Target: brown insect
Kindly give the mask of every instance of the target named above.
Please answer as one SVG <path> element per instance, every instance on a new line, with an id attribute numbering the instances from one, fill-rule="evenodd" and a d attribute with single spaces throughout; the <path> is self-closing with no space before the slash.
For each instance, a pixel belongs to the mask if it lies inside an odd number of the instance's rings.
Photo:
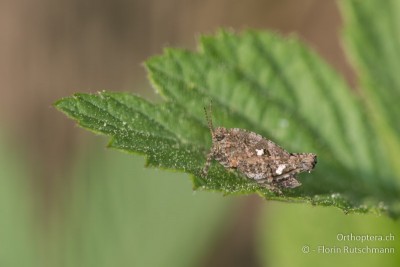
<path id="1" fill-rule="evenodd" d="M 310 172 L 315 166 L 317 162 L 316 154 L 310 153 L 290 153 L 285 150 L 273 142 L 253 132 L 237 128 L 233 128 L 229 129 L 221 127 L 213 128 L 212 120 L 205 109 L 206 117 L 212 138 L 212 146 L 207 158 L 203 171 L 203 175 L 207 176 L 212 159 L 216 160 L 227 169 L 236 170 L 246 176 L 247 178 L 252 179 L 261 185 L 275 192 L 280 193 L 282 188 L 294 188 L 302 185 L 296 178 L 296 174 L 307 171 Z"/>

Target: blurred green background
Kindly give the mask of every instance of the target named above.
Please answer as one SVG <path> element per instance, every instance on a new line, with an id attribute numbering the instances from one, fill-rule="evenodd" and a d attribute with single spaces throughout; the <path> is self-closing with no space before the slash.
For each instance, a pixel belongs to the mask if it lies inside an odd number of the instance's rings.
<path id="1" fill-rule="evenodd" d="M 354 86 L 355 76 L 344 56 L 339 39 L 341 21 L 335 1 L 302 0 L 232 2 L 227 0 L 207 1 L 158 0 L 114 1 L 74 1 L 58 0 L 16 1 L 6 0 L 0 3 L 0 59 L 1 96 L 0 108 L 0 266 L 279 266 L 335 266 L 339 265 L 378 266 L 399 266 L 400 235 L 399 223 L 386 218 L 373 215 L 346 215 L 334 208 L 314 207 L 307 205 L 266 202 L 256 196 L 225 197 L 217 193 L 192 191 L 189 177 L 183 173 L 144 168 L 144 157 L 106 149 L 107 140 L 75 127 L 73 122 L 50 106 L 56 99 L 77 92 L 96 92 L 104 89 L 135 92 L 156 101 L 160 98 L 154 94 L 148 83 L 141 63 L 148 57 L 161 52 L 165 46 L 176 46 L 195 49 L 195 36 L 201 33 L 211 33 L 220 27 L 230 27 L 238 30 L 249 27 L 273 30 L 285 34 L 296 33 L 336 68 Z M 324 254 L 311 251 L 323 245 L 327 247 L 354 246 L 393 247 L 395 254 Z M 395 240 L 375 242 L 337 241 L 337 234 L 372 235 L 393 235 Z M 310 253 L 302 253 L 303 246 L 310 246 Z"/>

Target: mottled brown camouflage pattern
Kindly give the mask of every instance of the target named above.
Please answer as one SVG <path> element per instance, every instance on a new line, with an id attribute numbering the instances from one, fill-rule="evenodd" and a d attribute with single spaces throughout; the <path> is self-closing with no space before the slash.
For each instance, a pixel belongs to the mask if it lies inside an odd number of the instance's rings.
<path id="1" fill-rule="evenodd" d="M 229 129 L 221 127 L 213 129 L 212 122 L 206 111 L 206 115 L 211 133 L 213 144 L 203 171 L 206 177 L 212 159 L 214 159 L 228 169 L 235 169 L 249 178 L 254 180 L 263 186 L 275 192 L 281 193 L 280 188 L 294 188 L 302 185 L 296 178 L 296 174 L 307 171 L 309 172 L 314 168 L 317 161 L 314 153 L 290 153 L 271 141 L 262 137 L 261 135 L 241 129 L 235 128 Z"/>

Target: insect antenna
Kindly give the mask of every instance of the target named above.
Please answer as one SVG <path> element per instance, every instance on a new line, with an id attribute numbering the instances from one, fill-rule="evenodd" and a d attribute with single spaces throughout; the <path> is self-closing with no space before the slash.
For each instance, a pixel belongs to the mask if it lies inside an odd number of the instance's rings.
<path id="1" fill-rule="evenodd" d="M 205 114 L 209 129 L 210 129 L 212 136 L 214 132 L 214 130 L 212 120 L 212 102 L 210 102 L 210 104 L 209 109 L 210 113 L 207 112 L 207 108 L 205 106 L 204 108 Z"/>

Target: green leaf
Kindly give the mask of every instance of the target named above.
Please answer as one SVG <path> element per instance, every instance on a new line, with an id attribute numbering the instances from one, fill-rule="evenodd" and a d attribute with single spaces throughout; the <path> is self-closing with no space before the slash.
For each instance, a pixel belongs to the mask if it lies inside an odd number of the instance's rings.
<path id="1" fill-rule="evenodd" d="M 1 171 L 0 180 L 1 185 L 0 190 L 0 235 L 1 239 L 0 246 L 0 261 L 2 266 L 44 266 L 40 256 L 42 241 L 41 236 L 37 234 L 41 229 L 37 223 L 38 215 L 34 213 L 37 207 L 33 204 L 36 199 L 32 189 L 30 177 L 32 169 L 21 146 L 0 129 L 0 167 Z"/>
<path id="2" fill-rule="evenodd" d="M 397 179 L 397 185 L 400 185 L 400 164 L 398 164 L 398 151 L 400 151 L 400 121 L 397 116 L 400 114 L 400 105 L 397 103 L 400 98 L 400 60 L 400 21 L 397 14 L 400 10 L 400 2 L 393 0 L 384 1 L 374 0 L 363 1 L 362 5 L 358 0 L 348 0 L 340 2 L 345 20 L 346 26 L 344 30 L 347 52 L 357 70 L 362 92 L 365 96 L 365 99 L 369 110 L 370 118 L 373 122 L 375 130 L 379 137 L 375 141 L 382 149 L 381 162 L 385 164 L 381 169 L 387 169 L 386 163 L 390 164 L 392 169 L 396 170 L 396 175 L 391 175 L 387 172 L 387 179 Z"/>
<path id="3" fill-rule="evenodd" d="M 319 57 L 294 37 L 286 39 L 272 33 L 249 31 L 237 34 L 221 30 L 216 36 L 203 36 L 197 52 L 168 48 L 163 55 L 151 58 L 146 63 L 153 86 L 166 100 L 160 104 L 153 104 L 139 97 L 125 93 L 102 92 L 97 94 L 79 94 L 57 101 L 56 107 L 78 122 L 83 127 L 112 137 L 110 147 L 132 152 L 147 154 L 147 165 L 183 171 L 192 174 L 194 187 L 198 189 L 221 191 L 226 194 L 245 193 L 258 193 L 266 198 L 292 202 L 309 202 L 313 204 L 338 207 L 348 212 L 387 211 L 394 216 L 400 214 L 398 198 L 400 188 L 387 176 L 395 174 L 392 165 L 379 161 L 385 155 L 378 142 L 373 142 L 377 137 L 360 100 L 337 73 L 333 70 Z M 214 163 L 206 179 L 200 175 L 205 162 L 206 155 L 211 145 L 211 139 L 202 108 L 213 100 L 213 124 L 229 128 L 236 127 L 256 132 L 276 142 L 291 152 L 317 152 L 319 162 L 313 173 L 300 175 L 302 186 L 293 190 L 286 190 L 282 196 L 274 194 L 236 173 L 225 170 L 221 165 Z"/>
<path id="4" fill-rule="evenodd" d="M 397 239 L 400 234 L 399 222 L 386 217 L 379 217 L 371 214 L 362 216 L 355 214 L 342 217 L 339 210 L 329 209 L 304 205 L 284 205 L 278 202 L 272 205 L 266 205 L 261 214 L 257 236 L 257 250 L 263 266 L 298 267 L 321 266 L 327 267 L 346 266 L 354 266 L 371 267 L 375 266 L 398 267 L 399 263 L 399 256 L 397 252 L 400 248 L 400 243 Z M 386 253 L 372 253 L 371 248 L 386 249 Z M 348 253 L 355 248 L 363 249 L 365 253 Z"/>
<path id="5" fill-rule="evenodd" d="M 99 141 L 79 148 L 80 152 L 75 159 L 78 164 L 72 172 L 71 188 L 65 191 L 63 201 L 66 205 L 58 224 L 53 228 L 51 238 L 44 249 L 47 253 L 46 262 L 48 266 L 94 266 L 99 267 L 108 266 L 172 266 L 176 267 L 193 266 L 208 252 L 233 200 L 224 198 L 217 194 L 198 193 L 194 195 L 190 190 L 190 181 L 183 180 L 183 174 L 170 173 L 157 170 L 143 169 L 143 159 L 112 151 L 105 153 L 98 147 Z"/>

